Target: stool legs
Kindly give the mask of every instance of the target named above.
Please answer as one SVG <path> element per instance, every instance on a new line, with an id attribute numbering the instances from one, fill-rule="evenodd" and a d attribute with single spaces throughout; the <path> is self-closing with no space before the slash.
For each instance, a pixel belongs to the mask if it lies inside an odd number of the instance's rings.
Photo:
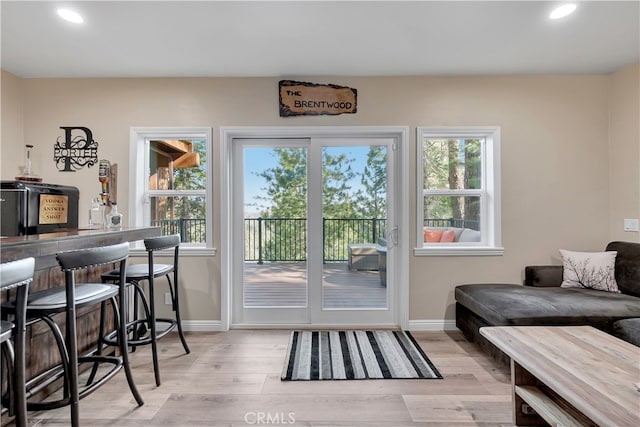
<path id="1" fill-rule="evenodd" d="M 189 354 L 190 350 L 188 346 L 183 332 L 180 313 L 179 296 L 179 290 L 177 284 L 177 278 L 174 274 L 174 279 L 173 284 L 170 277 L 166 276 L 169 283 L 169 288 L 171 293 L 172 299 L 172 308 L 175 313 L 178 331 L 184 349 L 187 354 Z"/>
<path id="2" fill-rule="evenodd" d="M 136 386 L 132 375 L 128 357 L 127 332 L 126 311 L 124 308 L 128 307 L 128 298 L 125 285 L 120 286 L 119 296 L 122 307 L 119 309 L 115 306 L 118 313 L 116 325 L 118 333 L 118 341 L 120 345 L 120 350 L 126 377 L 129 387 L 135 399 L 139 406 L 143 406 L 144 402 Z"/>
<path id="3" fill-rule="evenodd" d="M 7 386 L 7 394 L 2 396 L 2 403 L 9 412 L 9 416 L 15 416 L 15 408 L 16 408 L 14 387 L 15 379 L 14 361 L 15 357 L 12 344 L 10 340 L 1 343 L 2 358 L 0 360 L 0 368 L 3 374 L 6 366 L 7 374 L 6 380 Z M 5 381 L 4 376 L 1 376 L 2 380 Z"/>
<path id="4" fill-rule="evenodd" d="M 79 426 L 79 406 L 78 365 L 77 342 L 77 334 L 75 300 L 75 282 L 73 276 L 73 272 L 66 271 L 67 296 L 66 307 L 66 331 L 69 366 L 69 398 L 71 422 L 72 426 Z"/>
<path id="5" fill-rule="evenodd" d="M 100 309 L 100 319 L 98 336 L 97 343 L 97 348 L 95 354 L 99 356 L 102 355 L 102 351 L 104 346 L 102 339 L 105 333 L 105 326 L 104 321 L 106 314 L 106 301 L 102 301 Z M 86 384 L 88 385 L 93 382 L 98 371 L 99 363 L 95 362 Z M 114 322 L 116 322 L 116 328 L 118 328 L 116 314 L 114 309 Z M 112 298 L 112 304 L 115 304 L 115 300 L 114 302 Z M 112 306 L 115 307 L 115 305 Z"/>
<path id="6" fill-rule="evenodd" d="M 150 338 L 152 349 L 152 354 L 155 377 L 156 385 L 160 386 L 161 383 L 159 367 L 157 345 L 157 321 L 155 309 L 155 287 L 154 278 L 150 276 L 149 283 L 149 294 Z M 175 313 L 176 320 L 175 322 L 177 327 L 181 342 L 186 353 L 189 354 L 190 350 L 186 342 L 182 328 L 180 314 L 177 281 L 175 277 L 173 283 L 170 276 L 166 274 L 172 303 L 172 309 Z"/>
<path id="7" fill-rule="evenodd" d="M 155 378 L 156 385 L 160 386 L 161 382 L 160 378 L 159 367 L 157 352 L 157 337 L 156 314 L 155 315 L 154 279 L 152 275 L 149 279 L 149 298 L 150 318 L 149 322 L 150 330 L 150 335 L 152 350 L 152 355 Z"/>
<path id="8" fill-rule="evenodd" d="M 128 355 L 128 341 L 127 336 L 128 332 L 127 327 L 126 310 L 119 307 L 115 299 L 112 297 L 111 302 L 113 309 L 116 334 L 116 342 L 121 354 L 123 367 L 129 388 L 139 406 L 144 404 L 142 397 L 137 388 L 133 380 Z M 96 355 L 101 355 L 105 344 L 104 340 L 105 334 L 106 309 L 105 306 L 106 302 L 103 302 L 101 306 L 99 333 L 97 343 Z M 119 298 L 123 307 L 127 307 L 127 297 L 126 286 L 120 286 Z M 98 365 L 96 362 L 88 379 L 87 384 L 92 383 L 97 371 Z"/>
<path id="9" fill-rule="evenodd" d="M 21 324 L 17 329 L 14 338 L 15 347 L 14 348 L 14 380 L 13 389 L 15 396 L 14 405 L 15 403 L 15 423 L 17 427 L 27 426 L 26 391 L 26 369 L 25 352 L 26 338 L 25 325 Z M 23 316 L 19 312 L 18 316 Z"/>
<path id="10" fill-rule="evenodd" d="M 15 350 L 10 340 L 2 343 L 3 360 L 6 361 L 7 375 L 7 399 L 6 404 L 9 411 L 9 415 L 14 416 L 14 420 L 16 427 L 27 427 L 27 421 L 26 396 L 25 381 L 25 374 L 24 363 L 21 367 L 19 361 L 20 357 L 24 358 L 24 352 L 20 352 L 16 350 L 17 349 L 20 344 L 16 341 Z"/>

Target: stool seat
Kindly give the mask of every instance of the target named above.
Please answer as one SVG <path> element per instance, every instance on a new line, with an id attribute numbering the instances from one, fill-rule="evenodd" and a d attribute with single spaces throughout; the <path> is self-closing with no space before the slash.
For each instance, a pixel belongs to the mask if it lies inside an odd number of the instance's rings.
<path id="1" fill-rule="evenodd" d="M 80 307 L 86 304 L 91 304 L 111 298 L 118 294 L 118 286 L 110 284 L 96 283 L 84 283 L 82 284 L 77 284 L 75 288 L 75 295 L 76 307 Z M 66 307 L 66 290 L 61 287 L 44 290 L 30 295 L 27 302 L 29 311 L 45 310 L 50 311 L 54 310 L 64 311 Z"/>
<path id="2" fill-rule="evenodd" d="M 132 264 L 127 267 L 126 275 L 127 281 L 135 280 L 139 281 L 144 280 L 149 277 L 149 264 Z M 167 264 L 153 264 L 153 273 L 154 277 L 160 277 L 173 272 L 175 266 Z M 115 269 L 102 274 L 103 280 L 112 279 L 119 277 L 119 269 Z"/>

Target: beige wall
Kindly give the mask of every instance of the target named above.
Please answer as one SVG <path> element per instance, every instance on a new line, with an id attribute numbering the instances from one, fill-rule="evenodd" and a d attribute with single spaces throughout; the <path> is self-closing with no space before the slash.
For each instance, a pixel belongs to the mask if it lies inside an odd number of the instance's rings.
<path id="1" fill-rule="evenodd" d="M 17 165 L 23 164 L 23 152 L 24 142 L 23 131 L 24 127 L 23 100 L 23 80 L 9 73 L 2 71 L 0 78 L 0 96 L 1 100 L 0 121 L 1 128 L 0 137 L 0 176 L 4 179 L 13 179 L 20 171 L 17 167 Z"/>
<path id="2" fill-rule="evenodd" d="M 24 142 L 36 145 L 34 166 L 46 181 L 78 186 L 81 193 L 81 222 L 86 221 L 85 207 L 99 190 L 96 168 L 83 169 L 75 173 L 58 173 L 52 160 L 54 142 L 62 133 L 59 126 L 89 126 L 99 144 L 99 156 L 120 164 L 119 204 L 126 217 L 128 211 L 129 127 L 134 126 L 212 126 L 214 138 L 214 157 L 219 155 L 219 126 L 376 125 L 401 125 L 410 127 L 410 167 L 408 172 L 411 223 L 403 225 L 410 227 L 411 249 L 415 244 L 415 130 L 416 126 L 498 125 L 502 131 L 502 230 L 505 255 L 500 257 L 414 257 L 410 258 L 410 321 L 453 319 L 453 289 L 457 284 L 475 282 L 521 282 L 524 265 L 558 262 L 558 248 L 581 250 L 601 250 L 611 236 L 610 217 L 620 195 L 611 193 L 609 160 L 618 146 L 609 146 L 610 88 L 634 84 L 632 78 L 618 79 L 613 86 L 611 76 L 592 76 L 434 77 L 375 78 L 367 77 L 307 77 L 299 80 L 346 85 L 358 89 L 358 112 L 354 115 L 284 118 L 278 116 L 277 78 L 91 79 L 26 79 L 11 83 L 22 90 L 24 110 Z M 191 258 L 186 261 L 180 277 L 187 291 L 183 300 L 186 320 L 201 321 L 220 319 L 220 254 L 214 258 Z M 2 179 L 11 179 L 20 144 L 7 146 L 3 127 Z M 214 174 L 214 245 L 220 248 L 220 167 Z M 626 174 L 638 176 L 639 165 L 625 164 Z M 14 160 L 5 163 L 5 150 Z"/>
<path id="3" fill-rule="evenodd" d="M 623 219 L 628 218 L 640 218 L 640 68 L 640 64 L 633 64 L 611 75 L 609 105 L 609 132 L 610 154 L 609 158 L 610 172 L 610 239 L 640 242 L 640 232 L 623 232 Z"/>

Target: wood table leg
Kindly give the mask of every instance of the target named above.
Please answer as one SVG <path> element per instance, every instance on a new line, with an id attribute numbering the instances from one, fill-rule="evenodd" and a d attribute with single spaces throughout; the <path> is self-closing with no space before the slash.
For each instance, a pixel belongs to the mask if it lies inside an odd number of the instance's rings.
<path id="1" fill-rule="evenodd" d="M 547 424 L 515 391 L 516 386 L 537 385 L 536 378 L 512 359 L 511 364 L 512 393 L 513 411 L 513 418 L 515 426 L 546 426 Z"/>

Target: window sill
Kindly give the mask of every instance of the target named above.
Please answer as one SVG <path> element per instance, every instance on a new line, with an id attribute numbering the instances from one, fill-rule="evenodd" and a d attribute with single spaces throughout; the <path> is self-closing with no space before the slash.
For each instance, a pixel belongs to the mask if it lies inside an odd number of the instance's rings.
<path id="1" fill-rule="evenodd" d="M 504 253 L 504 247 L 474 246 L 453 246 L 449 245 L 445 247 L 439 247 L 435 246 L 415 248 L 414 253 L 415 256 L 502 256 Z"/>
<path id="2" fill-rule="evenodd" d="M 183 247 L 181 246 L 179 251 L 180 257 L 215 257 L 217 254 L 217 248 L 193 247 Z M 130 257 L 147 257 L 147 251 L 143 248 L 131 248 L 129 252 Z M 160 251 L 156 252 L 159 256 L 173 256 L 173 250 L 168 250 L 164 251 Z"/>

